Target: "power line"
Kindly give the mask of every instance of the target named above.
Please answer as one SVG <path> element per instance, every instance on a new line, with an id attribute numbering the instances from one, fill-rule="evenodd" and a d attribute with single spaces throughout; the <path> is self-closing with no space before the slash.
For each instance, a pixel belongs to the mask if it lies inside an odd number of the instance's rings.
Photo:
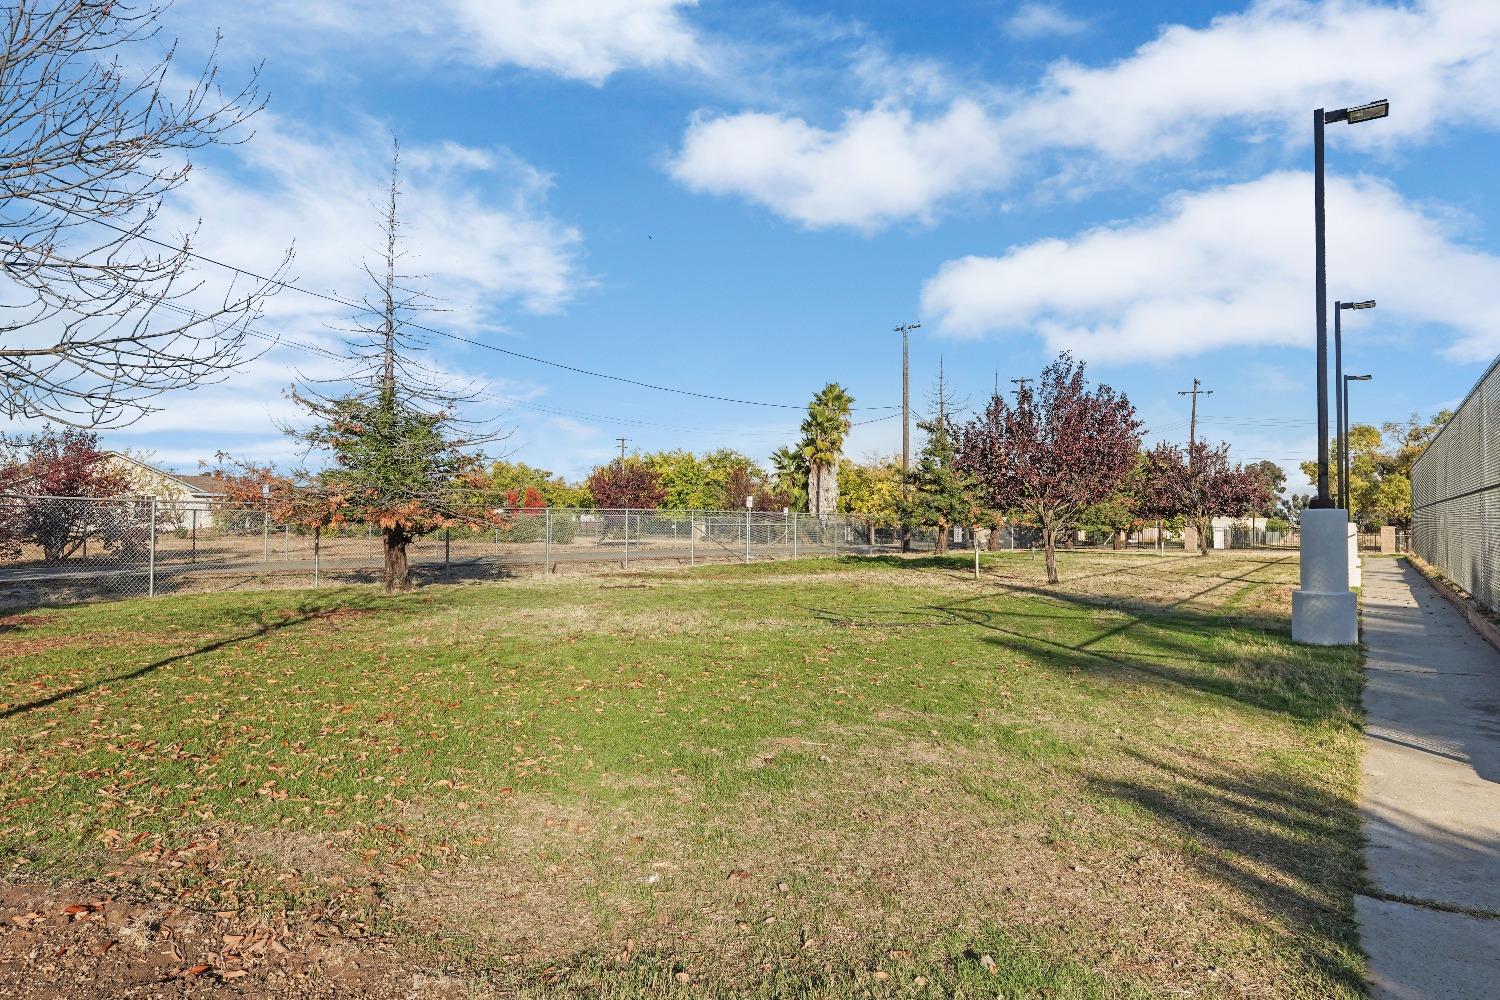
<path id="1" fill-rule="evenodd" d="M 655 384 L 622 376 L 590 370 L 510 350 L 414 322 L 405 322 L 406 327 L 498 353 L 577 374 L 608 380 L 656 391 L 681 395 L 713 401 L 773 408 L 801 410 L 805 406 L 744 399 Z M 39 199 L 34 199 L 50 208 L 70 214 L 126 235 L 225 269 L 261 282 L 304 294 L 348 308 L 362 310 L 368 307 L 343 298 L 303 287 L 281 279 L 270 277 L 186 248 L 176 246 L 76 210 Z M 895 406 L 852 407 L 858 410 L 896 409 Z"/>
<path id="2" fill-rule="evenodd" d="M 472 402 L 488 401 L 533 410 L 551 415 L 611 423 L 627 426 L 743 438 L 781 437 L 794 432 L 777 430 L 745 431 L 730 425 L 719 426 L 703 425 L 684 426 L 543 405 L 481 390 L 466 397 Z M 284 347 L 322 356 L 333 361 L 344 362 L 351 358 L 323 347 L 260 330 L 246 323 L 237 324 L 244 333 L 277 347 Z M 181 303 L 170 300 L 160 300 L 155 304 L 196 320 L 208 320 L 203 314 Z M 407 358 L 403 363 L 433 376 L 444 378 L 451 377 L 449 373 Z M 856 422 L 853 427 L 893 419 L 898 415 L 894 413 L 882 417 Z M 80 278 L 79 280 L 106 287 L 112 284 L 103 278 Z"/>

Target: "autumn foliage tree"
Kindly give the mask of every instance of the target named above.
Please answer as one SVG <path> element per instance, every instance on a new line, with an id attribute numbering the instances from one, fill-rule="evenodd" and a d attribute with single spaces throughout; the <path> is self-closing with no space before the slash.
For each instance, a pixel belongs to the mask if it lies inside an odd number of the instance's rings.
<path id="1" fill-rule="evenodd" d="M 973 479 L 981 501 L 990 508 L 1019 511 L 1035 520 L 1042 528 L 1048 583 L 1058 583 L 1055 552 L 1057 531 L 1076 523 L 1081 511 L 1108 498 L 1136 463 L 1141 425 L 1128 399 L 1105 384 L 1089 388 L 1083 364 L 1064 352 L 1043 371 L 1035 386 L 1023 382 L 1013 402 L 997 392 L 983 414 L 959 428 L 958 466 Z"/>
<path id="2" fill-rule="evenodd" d="M 1216 517 L 1238 518 L 1263 509 L 1271 502 L 1272 493 L 1264 477 L 1258 472 L 1230 462 L 1227 443 L 1213 446 L 1198 440 L 1187 449 L 1174 444 L 1161 443 L 1145 455 L 1143 511 L 1145 517 L 1165 519 L 1180 516 L 1189 521 L 1199 534 L 1199 555 L 1207 555 L 1212 520 Z"/>
<path id="3" fill-rule="evenodd" d="M 585 488 L 595 507 L 605 509 L 658 509 L 666 496 L 658 472 L 649 462 L 635 456 L 616 460 L 607 465 L 596 468 L 586 481 Z"/>
<path id="4" fill-rule="evenodd" d="M 101 510 L 97 505 L 56 498 L 109 498 L 129 493 L 130 483 L 123 473 L 109 464 L 99 447 L 97 434 L 72 427 L 57 429 L 47 424 L 42 430 L 12 443 L 13 458 L 0 462 L 0 490 L 13 491 L 0 515 L 0 548 L 14 552 L 23 542 L 40 546 L 47 562 L 65 558 L 82 545 L 85 537 L 103 527 L 107 533 L 121 527 L 124 513 L 111 512 L 101 525 Z"/>
<path id="5" fill-rule="evenodd" d="M 270 477 L 266 470 L 242 469 L 239 478 L 254 486 L 258 477 L 271 487 L 267 502 L 290 520 L 313 527 L 335 526 L 347 522 L 369 525 L 380 531 L 384 556 L 383 583 L 386 593 L 411 589 L 407 547 L 420 534 L 456 525 L 479 526 L 504 523 L 504 514 L 490 501 L 479 448 L 499 437 L 456 415 L 459 407 L 473 398 L 434 380 L 434 370 L 411 359 L 423 346 L 411 315 L 431 309 L 424 294 L 411 288 L 415 276 L 398 273 L 402 251 L 398 211 L 399 179 L 394 160 L 381 226 L 384 248 L 377 265 L 363 268 L 369 287 L 347 341 L 350 371 L 330 388 L 301 385 L 290 393 L 309 418 L 304 425 L 283 428 L 310 452 L 322 453 L 328 463 L 318 471 L 296 470 L 283 477 Z"/>

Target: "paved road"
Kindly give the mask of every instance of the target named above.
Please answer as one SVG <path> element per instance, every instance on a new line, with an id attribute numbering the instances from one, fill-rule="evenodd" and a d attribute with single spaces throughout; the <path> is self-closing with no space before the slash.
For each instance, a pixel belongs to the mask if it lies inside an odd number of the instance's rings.
<path id="1" fill-rule="evenodd" d="M 1376 998 L 1463 1000 L 1500 997 L 1500 654 L 1473 631 L 1463 617 L 1403 560 L 1370 559 L 1363 574 L 1362 625 L 1368 653 L 1364 703 L 1367 717 L 1362 808 L 1367 839 L 1366 858 L 1372 894 L 1355 900 L 1363 946 L 1370 960 L 1371 989 Z"/>

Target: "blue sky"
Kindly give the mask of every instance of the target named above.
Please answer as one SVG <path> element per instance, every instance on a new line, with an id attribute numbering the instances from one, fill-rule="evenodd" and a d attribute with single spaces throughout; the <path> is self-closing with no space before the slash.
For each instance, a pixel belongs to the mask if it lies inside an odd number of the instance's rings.
<path id="1" fill-rule="evenodd" d="M 165 219 L 168 228 L 198 225 L 201 251 L 250 268 L 268 268 L 294 244 L 293 277 L 311 289 L 359 292 L 358 263 L 376 246 L 375 211 L 393 134 L 404 147 L 410 264 L 449 308 L 434 324 L 484 343 L 625 377 L 715 395 L 798 406 L 827 381 L 843 382 L 863 408 L 900 403 L 898 323 L 921 319 L 912 347 L 913 400 L 924 402 L 941 357 L 959 397 L 981 406 L 996 379 L 1035 374 L 1059 349 L 1074 349 L 1096 377 L 1128 393 L 1157 437 L 1186 438 L 1187 402 L 1176 394 L 1198 376 L 1214 393 L 1199 411 L 1203 434 L 1229 441 L 1237 458 L 1294 462 L 1313 453 L 1310 111 L 1390 98 L 1389 120 L 1330 128 L 1330 296 L 1381 301 L 1349 321 L 1347 367 L 1376 377 L 1357 387 L 1356 419 L 1385 420 L 1456 403 L 1500 348 L 1500 218 L 1494 196 L 1500 150 L 1500 5 L 1488 0 L 1248 4 L 769 3 L 675 0 L 335 0 L 249 4 L 180 0 L 168 23 L 190 57 L 222 30 L 221 62 L 232 80 L 263 59 L 270 103 L 248 143 L 204 155 Z M 599 380 L 439 339 L 430 362 L 488 386 L 482 413 L 501 415 L 512 456 L 575 476 L 615 453 L 619 434 L 635 449 L 736 447 L 761 460 L 795 436 L 797 410 L 716 402 Z M 279 347 L 223 384 L 165 398 L 162 412 L 105 439 L 186 471 L 219 451 L 259 460 L 293 454 L 273 422 L 293 415 L 280 393 L 295 377 L 331 374 L 324 359 Z M 326 302 L 284 291 L 257 326 L 303 344 L 333 344 L 342 315 Z M 899 420 L 857 426 L 849 450 L 856 456 L 899 448 Z"/>

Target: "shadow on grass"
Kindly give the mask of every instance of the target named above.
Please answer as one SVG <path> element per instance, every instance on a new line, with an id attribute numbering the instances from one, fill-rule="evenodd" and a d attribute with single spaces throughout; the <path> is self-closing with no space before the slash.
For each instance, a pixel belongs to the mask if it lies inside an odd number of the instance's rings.
<path id="1" fill-rule="evenodd" d="M 376 601 L 364 598 L 348 599 L 348 595 L 338 595 L 342 598 L 331 602 L 308 601 L 281 612 L 281 618 L 270 621 L 257 617 L 253 626 L 246 631 L 214 640 L 191 649 L 154 660 L 126 671 L 67 688 L 37 699 L 12 705 L 0 712 L 0 721 L 53 705 L 88 693 L 106 685 L 134 680 L 147 676 L 168 665 L 275 634 L 287 629 L 324 619 L 339 612 L 373 610 L 379 606 Z"/>
<path id="2" fill-rule="evenodd" d="M 837 609 L 810 609 L 820 620 L 849 627 L 917 628 L 968 626 L 984 630 L 990 643 L 1028 656 L 1046 667 L 1089 674 L 1108 682 L 1148 682 L 1226 698 L 1263 710 L 1287 714 L 1301 721 L 1324 722 L 1350 715 L 1358 701 L 1357 658 L 1349 653 L 1292 646 L 1284 617 L 1203 610 L 1186 606 L 1224 588 L 1236 585 L 1289 557 L 1255 561 L 1240 574 L 1208 578 L 1208 585 L 1165 605 L 1122 605 L 1106 596 L 1074 594 L 1052 587 L 1004 583 L 994 592 L 914 609 L 878 612 L 878 617 L 857 618 Z M 1090 617 L 1103 609 L 1125 617 L 1120 623 L 1101 628 Z M 1008 601 L 995 608 L 983 605 L 1009 596 L 1041 598 L 1036 603 Z M 1054 636 L 1068 630 L 1087 633 L 1075 638 Z"/>
<path id="3" fill-rule="evenodd" d="M 1088 784 L 1095 793 L 1128 802 L 1176 828 L 1196 847 L 1184 853 L 1189 862 L 1213 880 L 1253 900 L 1287 929 L 1287 942 L 1306 969 L 1325 984 L 1326 996 L 1337 990 L 1351 996 L 1364 996 L 1363 967 L 1352 907 L 1353 895 L 1363 889 L 1359 816 L 1352 803 L 1326 789 L 1286 775 L 1263 771 L 1252 774 L 1229 770 L 1216 761 L 1182 750 L 1173 750 L 1174 759 L 1144 751 L 1125 751 L 1141 766 L 1132 770 L 1132 777 L 1091 777 Z"/>

